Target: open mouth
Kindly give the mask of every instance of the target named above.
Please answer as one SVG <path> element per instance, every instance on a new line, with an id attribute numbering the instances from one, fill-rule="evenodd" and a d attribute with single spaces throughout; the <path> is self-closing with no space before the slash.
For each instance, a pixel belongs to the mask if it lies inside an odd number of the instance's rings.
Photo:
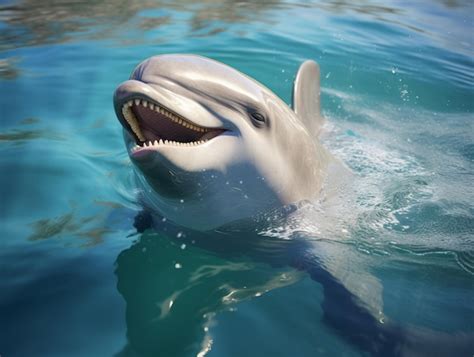
<path id="1" fill-rule="evenodd" d="M 144 99 L 132 98 L 122 105 L 122 113 L 125 120 L 129 127 L 129 131 L 133 134 L 136 144 L 132 149 L 133 152 L 145 148 L 149 148 L 158 147 L 166 145 L 183 146 L 190 146 L 201 145 L 224 132 L 224 129 L 203 127 L 184 118 L 172 112 L 159 104 Z"/>

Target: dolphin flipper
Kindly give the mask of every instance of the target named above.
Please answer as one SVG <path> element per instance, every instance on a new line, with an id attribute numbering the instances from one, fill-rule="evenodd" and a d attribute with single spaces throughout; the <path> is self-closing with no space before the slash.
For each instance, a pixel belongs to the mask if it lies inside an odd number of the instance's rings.
<path id="1" fill-rule="evenodd" d="M 293 92 L 293 109 L 298 116 L 302 119 L 311 134 L 318 135 L 323 122 L 323 118 L 320 112 L 320 71 L 319 66 L 315 61 L 307 60 L 299 67 L 294 83 Z"/>

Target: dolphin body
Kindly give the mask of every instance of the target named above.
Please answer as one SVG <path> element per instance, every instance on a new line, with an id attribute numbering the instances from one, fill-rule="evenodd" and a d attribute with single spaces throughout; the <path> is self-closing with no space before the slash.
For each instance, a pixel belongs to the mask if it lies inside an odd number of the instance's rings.
<path id="1" fill-rule="evenodd" d="M 183 228 L 196 232 L 220 232 L 222 226 L 231 227 L 233 222 L 245 222 L 267 212 L 279 212 L 279 208 L 306 200 L 333 195 L 349 176 L 348 171 L 324 149 L 317 140 L 323 121 L 320 111 L 320 71 L 315 61 L 306 61 L 299 67 L 294 84 L 292 108 L 260 83 L 229 66 L 201 56 L 169 54 L 152 57 L 139 64 L 132 73 L 130 79 L 119 85 L 114 94 L 114 108 L 122 127 L 128 155 L 137 169 L 137 178 L 145 213 L 137 216 L 135 225 L 140 233 L 151 225 L 162 228 L 161 217 L 169 219 L 172 223 L 165 228 L 173 236 Z M 250 255 L 276 266 L 288 265 L 305 272 L 323 285 L 325 298 L 322 304 L 325 321 L 351 343 L 376 356 L 449 355 L 455 351 L 463 354 L 473 349 L 472 336 L 451 336 L 434 332 L 402 327 L 384 320 L 381 283 L 370 273 L 370 260 L 343 245 L 332 245 L 322 241 L 309 243 L 300 239 L 283 244 L 261 240 L 263 244 L 276 244 L 278 254 L 266 257 L 250 242 L 260 238 L 252 227 L 244 240 L 239 237 L 225 241 L 213 234 L 196 239 L 197 244 L 209 250 L 228 253 L 228 245 L 234 245 L 235 254 Z"/>

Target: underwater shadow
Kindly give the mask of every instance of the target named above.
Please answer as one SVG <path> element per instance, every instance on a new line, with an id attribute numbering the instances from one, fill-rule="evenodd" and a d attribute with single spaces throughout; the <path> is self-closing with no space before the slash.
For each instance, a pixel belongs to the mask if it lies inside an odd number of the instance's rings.
<path id="1" fill-rule="evenodd" d="M 138 241 L 119 255 L 116 263 L 117 288 L 126 302 L 126 318 L 128 345 L 116 356 L 182 356 L 197 355 L 206 351 L 212 342 L 208 331 L 216 313 L 229 309 L 237 303 L 293 283 L 301 277 L 300 273 L 288 267 L 278 267 L 257 261 L 230 249 L 224 255 L 198 246 L 199 235 L 191 232 L 156 233 L 147 230 L 140 236 Z"/>
<path id="2" fill-rule="evenodd" d="M 469 356 L 474 349 L 474 335 L 464 333 L 456 335 L 378 320 L 357 296 L 350 292 L 343 283 L 326 270 L 314 251 L 323 246 L 316 242 L 297 238 L 286 240 L 262 236 L 250 230 L 236 234 L 230 230 L 206 234 L 186 230 L 168 223 L 161 223 L 155 230 L 147 229 L 152 222 L 148 215 L 141 213 L 135 220 L 135 226 L 141 234 L 133 245 L 119 254 L 116 264 L 117 287 L 126 302 L 126 319 L 128 344 L 116 356 L 174 356 L 205 355 L 213 341 L 208 331 L 216 314 L 229 309 L 236 304 L 298 281 L 307 274 L 316 282 L 322 285 L 324 294 L 323 301 L 314 301 L 323 308 L 323 322 L 338 335 L 360 350 L 375 356 Z M 319 318 L 315 318 L 314 324 L 320 324 Z"/>

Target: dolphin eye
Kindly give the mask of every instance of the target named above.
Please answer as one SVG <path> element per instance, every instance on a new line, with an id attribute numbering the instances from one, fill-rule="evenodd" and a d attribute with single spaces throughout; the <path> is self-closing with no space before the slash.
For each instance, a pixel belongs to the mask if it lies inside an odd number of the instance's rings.
<path id="1" fill-rule="evenodd" d="M 264 125 L 266 123 L 266 119 L 265 116 L 260 113 L 256 112 L 253 112 L 250 114 L 253 121 L 255 125 L 260 126 Z"/>

